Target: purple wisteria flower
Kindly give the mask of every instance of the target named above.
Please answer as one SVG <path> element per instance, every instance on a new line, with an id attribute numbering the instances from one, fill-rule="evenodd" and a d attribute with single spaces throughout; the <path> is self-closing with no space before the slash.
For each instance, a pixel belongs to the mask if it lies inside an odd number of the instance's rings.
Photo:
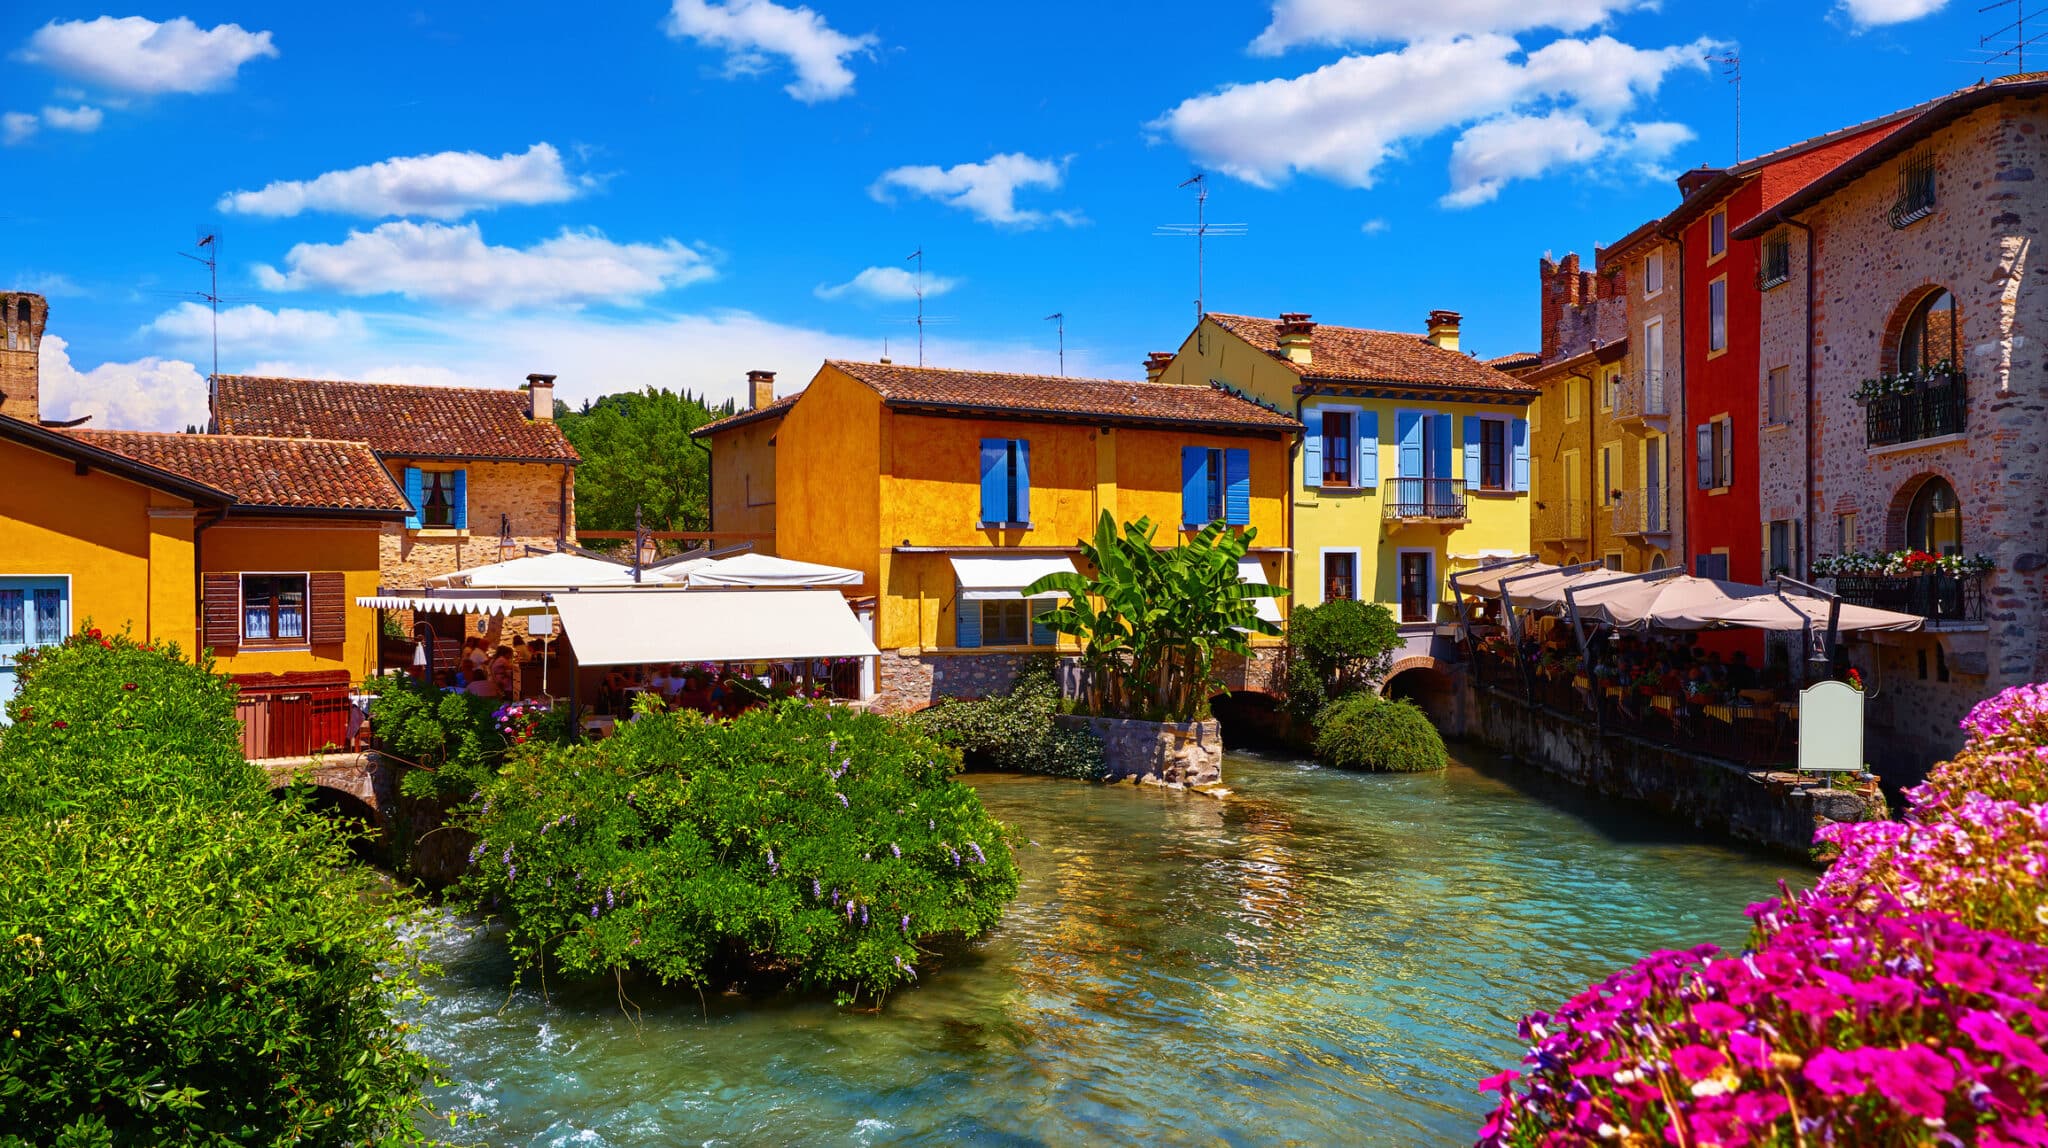
<path id="1" fill-rule="evenodd" d="M 902 856 L 902 852 L 897 843 L 891 841 L 890 849 L 893 856 L 899 860 Z"/>
<path id="2" fill-rule="evenodd" d="M 973 854 L 977 864 L 986 865 L 987 860 L 980 846 L 972 840 L 967 843 L 969 849 Z"/>
<path id="3" fill-rule="evenodd" d="M 779 875 L 779 865 L 771 846 L 766 849 L 766 862 L 771 875 Z"/>

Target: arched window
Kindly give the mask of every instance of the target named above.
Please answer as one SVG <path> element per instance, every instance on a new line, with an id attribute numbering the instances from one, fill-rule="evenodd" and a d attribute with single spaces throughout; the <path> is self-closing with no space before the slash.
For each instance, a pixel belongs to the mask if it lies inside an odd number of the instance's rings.
<path id="1" fill-rule="evenodd" d="M 1898 351 L 1898 369 L 1901 374 L 1948 369 L 1959 362 L 1953 295 L 1945 290 L 1937 289 L 1912 310 L 1902 330 Z"/>
<path id="2" fill-rule="evenodd" d="M 1656 571 L 1665 569 L 1667 565 L 1666 559 L 1663 553 L 1660 551 L 1654 554 L 1649 565 L 1649 570 Z"/>
<path id="3" fill-rule="evenodd" d="M 1914 495 L 1906 515 L 1906 539 L 1908 547 L 1938 555 L 1960 555 L 1962 550 L 1960 502 L 1953 488 L 1944 478 L 1932 477 L 1927 480 Z"/>
<path id="4" fill-rule="evenodd" d="M 25 339 L 27 326 L 26 304 L 23 300 L 21 312 L 22 318 L 18 325 L 7 322 L 8 318 L 4 300 L 0 300 L 0 327 L 5 329 L 5 345 L 8 350 L 18 349 L 17 338 Z M 17 329 L 21 334 L 17 336 Z"/>

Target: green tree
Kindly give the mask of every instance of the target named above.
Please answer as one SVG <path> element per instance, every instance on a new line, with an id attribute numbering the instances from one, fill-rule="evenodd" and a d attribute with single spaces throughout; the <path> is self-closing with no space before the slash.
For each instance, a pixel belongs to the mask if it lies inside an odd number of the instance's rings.
<path id="1" fill-rule="evenodd" d="M 1096 572 L 1091 578 L 1065 572 L 1045 576 L 1026 589 L 1027 596 L 1059 591 L 1068 597 L 1044 616 L 1044 625 L 1082 640 L 1088 707 L 1098 714 L 1184 722 L 1200 717 L 1220 682 L 1215 659 L 1222 653 L 1250 654 L 1250 634 L 1279 635 L 1279 628 L 1257 616 L 1257 598 L 1288 595 L 1286 588 L 1240 581 L 1239 561 L 1246 556 L 1257 531 L 1238 532 L 1214 522 L 1180 545 L 1162 551 L 1153 544 L 1157 529 L 1147 517 L 1121 527 L 1104 511 L 1093 538 L 1081 541 L 1080 550 Z"/>
<path id="2" fill-rule="evenodd" d="M 1385 605 L 1338 598 L 1314 607 L 1296 607 L 1289 619 L 1283 681 L 1287 710 L 1299 721 L 1311 721 L 1329 701 L 1376 688 L 1392 664 L 1393 654 L 1403 646 L 1398 626 Z"/>
<path id="3" fill-rule="evenodd" d="M 563 431 L 583 459 L 576 476 L 576 514 L 578 530 L 631 530 L 637 507 L 648 530 L 710 530 L 708 444 L 688 437 L 691 430 L 735 412 L 731 401 L 714 406 L 696 394 L 653 388 L 605 396 L 559 418 Z"/>

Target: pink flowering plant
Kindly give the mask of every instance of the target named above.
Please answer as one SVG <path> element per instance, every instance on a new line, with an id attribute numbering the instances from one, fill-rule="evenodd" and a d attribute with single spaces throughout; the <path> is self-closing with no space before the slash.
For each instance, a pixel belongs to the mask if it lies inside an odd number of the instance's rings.
<path id="1" fill-rule="evenodd" d="M 2048 865 L 2048 686 L 2013 688 L 1977 706 L 1965 721 L 1969 745 L 1909 794 L 1906 820 L 1828 826 L 1819 836 L 1837 854 L 1815 890 L 1751 906 L 1754 929 L 1747 952 L 1730 956 L 1712 946 L 1655 954 L 1579 994 L 1554 1013 L 1535 1013 L 1522 1021 L 1525 1071 L 1506 1071 L 1481 1083 L 1500 1098 L 1479 1138 L 1483 1145 L 1621 1144 L 1686 1146 L 1975 1144 L 1995 1148 L 2048 1147 Z"/>

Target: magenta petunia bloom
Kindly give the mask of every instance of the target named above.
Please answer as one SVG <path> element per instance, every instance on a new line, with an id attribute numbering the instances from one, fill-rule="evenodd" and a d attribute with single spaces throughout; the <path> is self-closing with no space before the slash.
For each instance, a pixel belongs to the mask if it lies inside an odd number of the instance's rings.
<path id="1" fill-rule="evenodd" d="M 1673 1068 L 1687 1080 L 1696 1081 L 1713 1077 L 1728 1065 L 1727 1057 L 1717 1050 L 1697 1044 L 1680 1047 L 1671 1056 Z"/>
<path id="2" fill-rule="evenodd" d="M 1725 1033 L 1741 1027 L 1746 1021 L 1745 1015 L 1738 1009 L 1719 1001 L 1707 1001 L 1694 1006 L 1692 1010 L 1692 1019 L 1705 1030 L 1714 1033 Z"/>

